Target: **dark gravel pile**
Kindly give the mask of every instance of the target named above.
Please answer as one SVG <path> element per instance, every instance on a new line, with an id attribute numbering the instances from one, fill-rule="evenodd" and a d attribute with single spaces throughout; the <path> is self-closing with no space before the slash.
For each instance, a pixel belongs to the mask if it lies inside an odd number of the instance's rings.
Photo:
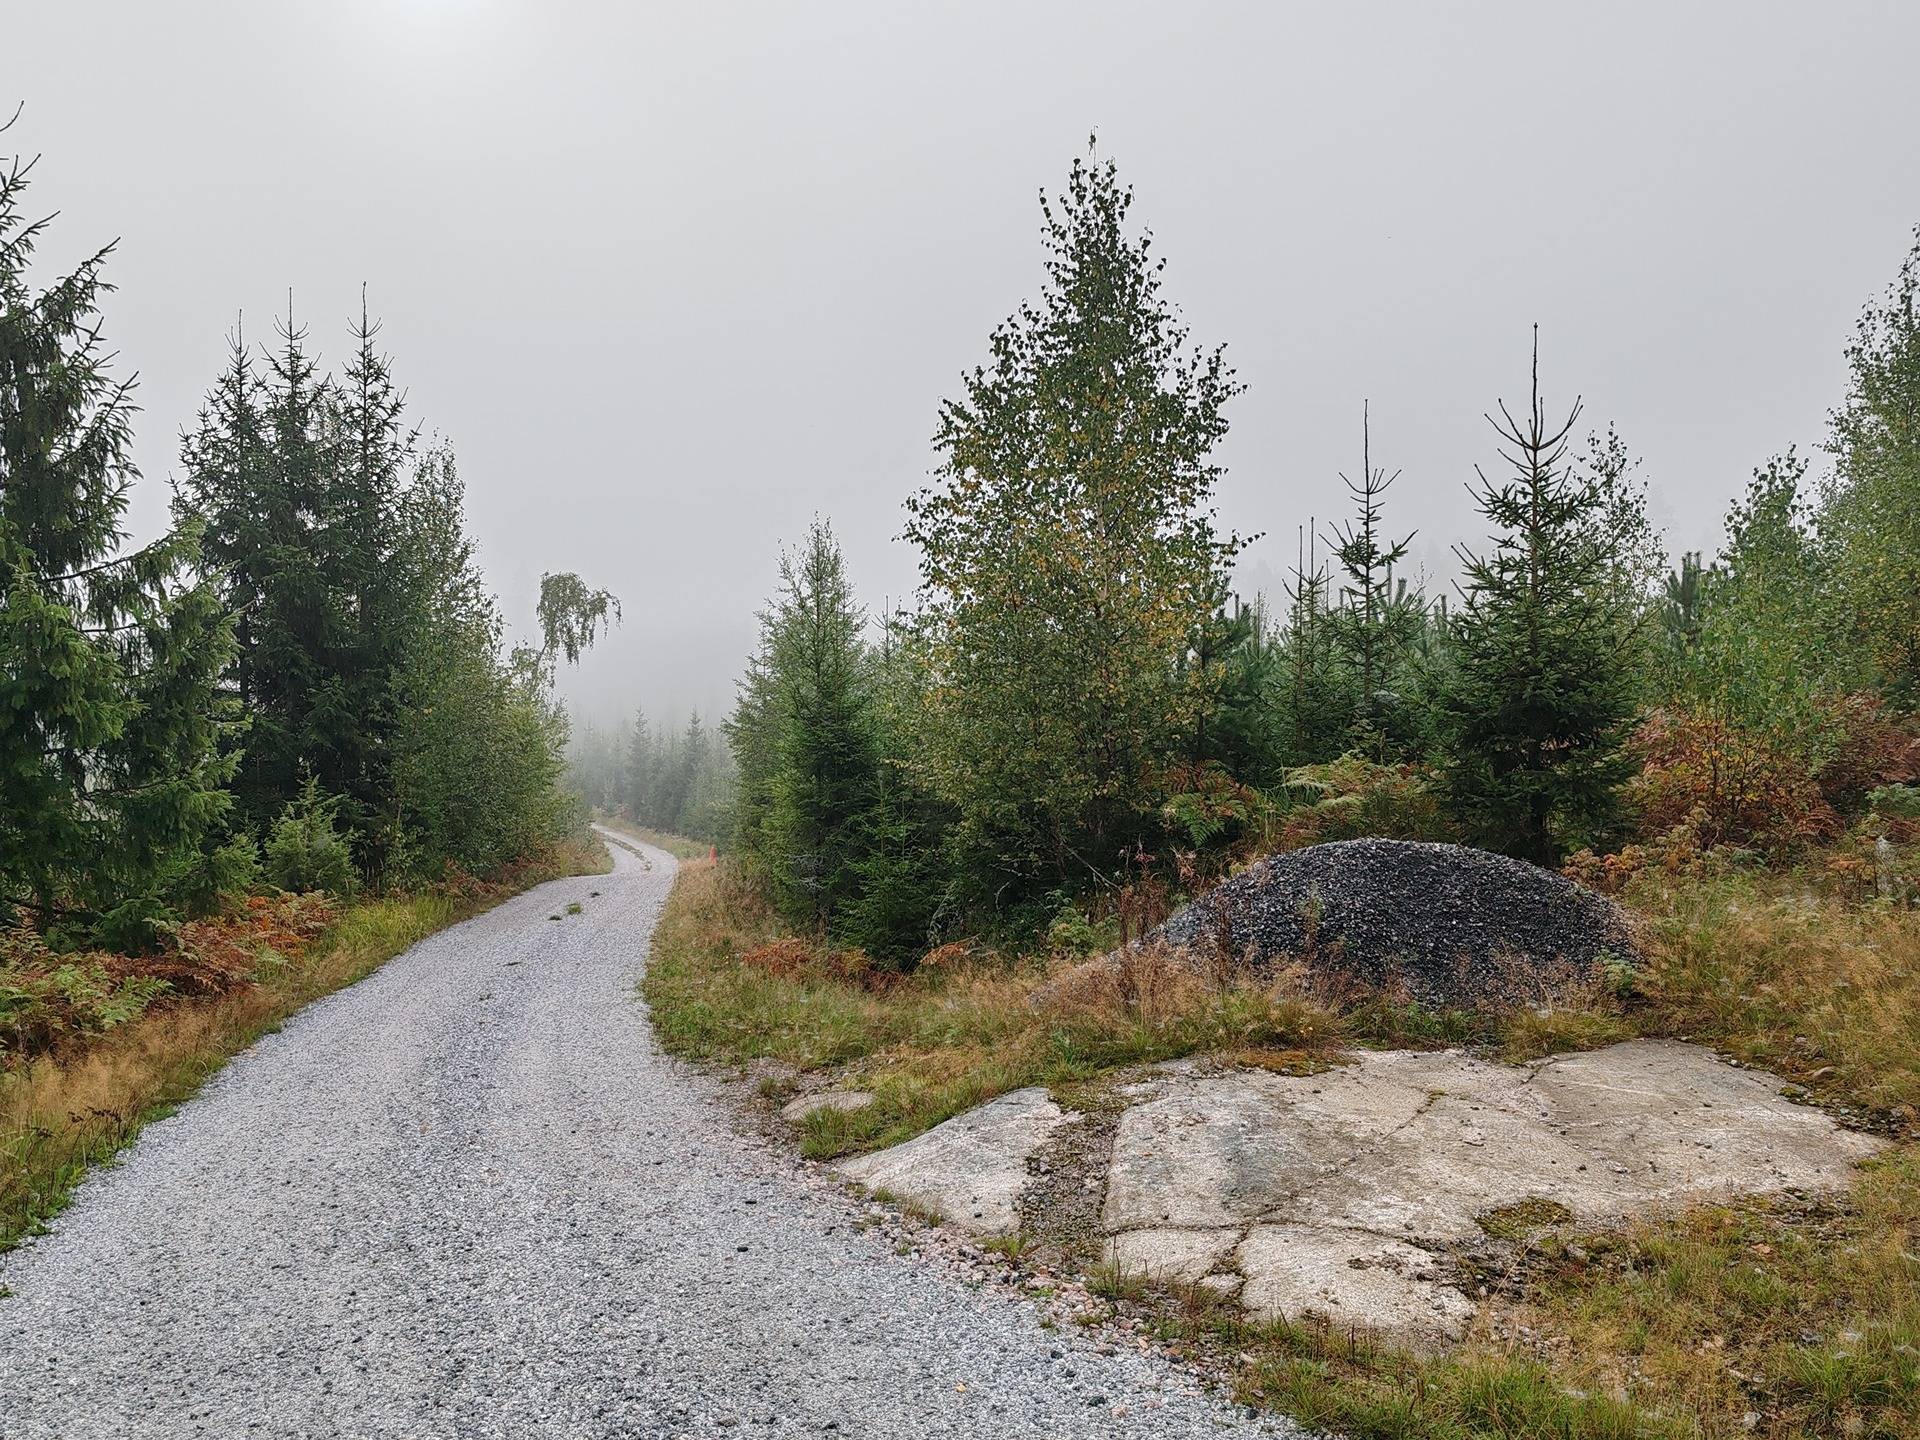
<path id="1" fill-rule="evenodd" d="M 1488 852 L 1449 844 L 1366 839 L 1320 845 L 1268 858 L 1209 892 L 1165 923 L 1160 938 L 1200 955 L 1250 959 L 1258 965 L 1295 958 L 1329 981 L 1406 992 L 1427 1006 L 1541 1004 L 1595 978 L 1603 951 L 1631 962 L 1637 955 L 1623 913 L 1611 901 L 1551 871 Z"/>

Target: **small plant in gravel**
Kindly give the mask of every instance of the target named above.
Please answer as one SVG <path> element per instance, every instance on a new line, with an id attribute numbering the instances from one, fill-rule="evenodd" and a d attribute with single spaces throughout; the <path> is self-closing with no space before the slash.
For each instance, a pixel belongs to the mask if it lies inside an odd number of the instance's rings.
<path id="1" fill-rule="evenodd" d="M 1088 1288 L 1090 1292 L 1114 1303 L 1139 1301 L 1146 1293 L 1148 1288 L 1146 1273 L 1113 1260 L 1096 1265 L 1088 1276 Z"/>
<path id="2" fill-rule="evenodd" d="M 981 1243 L 983 1248 L 1015 1265 L 1032 1247 L 1032 1238 L 1023 1230 L 1017 1230 L 1006 1234 L 989 1237 Z"/>
<path id="3" fill-rule="evenodd" d="M 1572 1212 L 1562 1203 L 1539 1197 L 1533 1197 L 1514 1204 L 1498 1208 L 1476 1217 L 1476 1222 L 1484 1233 L 1496 1239 L 1518 1242 L 1526 1240 L 1539 1231 L 1567 1223 L 1573 1219 Z"/>

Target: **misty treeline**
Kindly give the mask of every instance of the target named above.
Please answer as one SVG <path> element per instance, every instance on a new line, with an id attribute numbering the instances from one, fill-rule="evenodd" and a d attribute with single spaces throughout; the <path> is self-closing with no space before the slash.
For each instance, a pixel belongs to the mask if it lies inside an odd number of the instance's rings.
<path id="1" fill-rule="evenodd" d="M 58 942 L 144 947 L 175 917 L 207 910 L 262 885 L 341 891 L 492 868 L 554 838 L 573 823 L 572 802 L 557 785 L 567 727 L 550 688 L 556 654 L 590 642 L 613 602 L 569 576 L 549 577 L 542 599 L 545 647 L 512 649 L 476 566 L 452 450 L 419 434 L 363 310 L 339 373 L 326 374 L 290 316 L 259 350 L 234 331 L 227 361 L 181 440 L 169 532 L 133 549 L 123 528 L 133 486 L 133 379 L 115 375 L 100 316 L 109 246 L 37 289 L 28 267 L 47 222 L 22 215 L 32 164 L 16 159 L 0 176 L 0 922 L 24 922 Z"/>
<path id="2" fill-rule="evenodd" d="M 657 729 L 642 710 L 609 730 L 588 722 L 575 730 L 569 750 L 568 785 L 594 809 L 622 810 L 641 825 L 716 845 L 730 841 L 734 812 L 736 769 L 725 735 L 707 724 L 696 710 L 681 727 Z"/>
<path id="3" fill-rule="evenodd" d="M 1229 568 L 1249 539 L 1220 531 L 1212 511 L 1228 405 L 1242 390 L 1221 349 L 1196 345 L 1162 292 L 1162 261 L 1127 217 L 1132 197 L 1109 163 L 1087 160 L 1044 205 L 1045 287 L 992 334 L 989 359 L 938 412 L 938 469 L 907 505 L 906 535 L 919 549 L 922 589 L 912 610 L 873 617 L 858 603 L 830 528 L 820 522 L 786 555 L 726 733 L 738 769 L 731 840 L 793 923 L 901 965 L 948 936 L 1044 928 L 1066 905 L 1111 904 L 1131 886 L 1194 887 L 1250 851 L 1362 834 L 1465 840 L 1549 865 L 1646 847 L 1741 846 L 1771 854 L 1881 825 L 1874 809 L 1910 811 L 1920 676 L 1920 245 L 1860 323 L 1820 478 L 1791 450 L 1759 466 L 1714 557 L 1665 555 L 1638 464 L 1618 433 L 1545 396 L 1538 343 L 1517 350 L 1517 399 L 1491 408 L 1488 461 L 1469 487 L 1486 539 L 1460 549 L 1461 581 L 1443 589 L 1405 572 L 1410 537 L 1392 527 L 1394 470 L 1377 463 L 1364 407 L 1356 406 L 1355 467 L 1343 478 L 1347 519 L 1300 536 L 1299 559 L 1276 609 L 1231 595 Z"/>

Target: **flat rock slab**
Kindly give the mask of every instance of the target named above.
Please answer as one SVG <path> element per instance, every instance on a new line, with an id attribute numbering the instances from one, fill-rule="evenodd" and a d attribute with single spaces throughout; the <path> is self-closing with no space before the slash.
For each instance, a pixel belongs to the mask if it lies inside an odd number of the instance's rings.
<path id="1" fill-rule="evenodd" d="M 870 1092 L 853 1090 L 849 1091 L 830 1091 L 796 1097 L 782 1106 L 781 1115 L 789 1124 L 800 1125 L 811 1115 L 821 1111 L 850 1112 L 870 1106 L 876 1097 Z"/>
<path id="2" fill-rule="evenodd" d="M 1311 1077 L 1182 1068 L 1142 1087 L 1118 1124 L 1102 1220 L 1114 1262 L 1186 1282 L 1227 1270 L 1244 1275 L 1243 1302 L 1255 1313 L 1356 1324 L 1418 1346 L 1458 1337 L 1472 1311 L 1432 1252 L 1484 1237 L 1480 1219 L 1525 1202 L 1548 1202 L 1575 1223 L 1606 1226 L 1634 1215 L 1741 1195 L 1838 1190 L 1878 1143 L 1779 1095 L 1777 1078 L 1726 1064 L 1699 1046 L 1639 1040 L 1513 1067 L 1455 1052 L 1363 1052 Z"/>
<path id="3" fill-rule="evenodd" d="M 1057 1105 L 1042 1087 L 1032 1087 L 1008 1093 L 968 1113 L 956 1117 L 899 1146 L 843 1162 L 837 1172 L 875 1191 L 888 1193 L 979 1235 L 1008 1234 L 1019 1227 L 1018 1201 L 1029 1180 L 1028 1162 L 1061 1126 L 1081 1118 Z"/>
<path id="4" fill-rule="evenodd" d="M 1246 1277 L 1239 1296 L 1244 1306 L 1260 1316 L 1323 1316 L 1340 1328 L 1352 1324 L 1391 1335 L 1417 1348 L 1462 1335 L 1475 1307 L 1463 1292 L 1446 1283 L 1437 1256 L 1406 1241 L 1365 1233 L 1307 1224 L 1276 1224 L 1253 1226 L 1237 1253 L 1237 1264 Z"/>

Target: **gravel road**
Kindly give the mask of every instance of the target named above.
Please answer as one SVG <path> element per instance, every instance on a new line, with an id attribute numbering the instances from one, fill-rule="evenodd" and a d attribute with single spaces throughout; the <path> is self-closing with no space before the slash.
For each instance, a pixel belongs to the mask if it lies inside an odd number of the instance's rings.
<path id="1" fill-rule="evenodd" d="M 714 1085 L 656 1051 L 634 988 L 674 864 L 663 852 L 614 850 L 614 873 L 552 883 L 423 942 L 362 983 L 317 1003 L 235 1061 L 178 1113 L 149 1127 L 121 1165 L 91 1178 L 52 1233 L 1 1260 L 0 1435 L 7 1437 L 404 1437 L 413 1440 L 733 1434 L 879 1436 L 1173 1436 L 1270 1433 L 1158 1360 L 1045 1328 L 1026 1303 L 891 1253 L 838 1191 L 734 1126 Z"/>

